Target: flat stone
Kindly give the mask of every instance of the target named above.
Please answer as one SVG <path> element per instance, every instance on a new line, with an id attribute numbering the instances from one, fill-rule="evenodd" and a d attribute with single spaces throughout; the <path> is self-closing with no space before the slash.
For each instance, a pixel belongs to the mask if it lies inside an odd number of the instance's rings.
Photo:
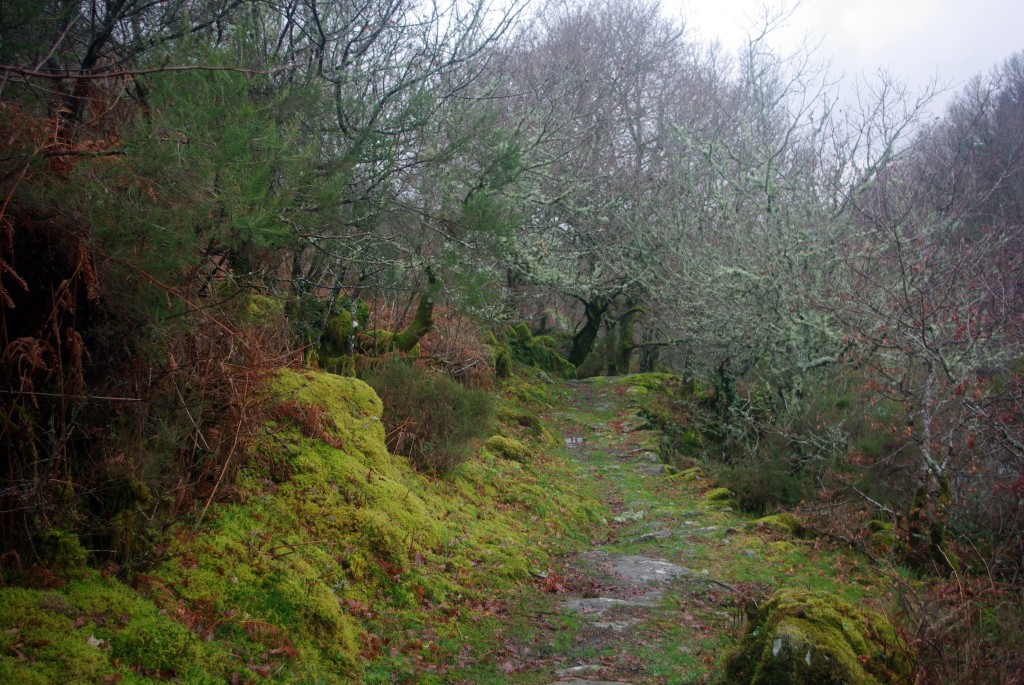
<path id="1" fill-rule="evenodd" d="M 620 633 L 625 631 L 637 623 L 639 622 L 635 620 L 626 620 L 622 621 L 599 621 L 594 623 L 592 627 L 599 629 L 611 630 L 613 632 Z"/>
<path id="2" fill-rule="evenodd" d="M 664 464 L 651 464 L 639 467 L 638 471 L 647 475 L 661 475 L 665 473 L 666 469 Z"/>
<path id="3" fill-rule="evenodd" d="M 667 581 L 673 578 L 693 575 L 692 571 L 664 560 L 635 555 L 616 555 L 597 552 L 590 552 L 585 556 L 611 574 L 633 583 L 650 583 Z"/>
<path id="4" fill-rule="evenodd" d="M 638 455 L 637 460 L 644 461 L 652 463 L 660 463 L 661 461 L 659 455 L 653 452 L 645 451 Z"/>
<path id="5" fill-rule="evenodd" d="M 623 681 L 603 681 L 574 678 L 574 679 L 566 681 L 556 681 L 549 684 L 550 685 L 630 685 L 630 683 Z"/>
<path id="6" fill-rule="evenodd" d="M 592 615 L 601 616 L 609 610 L 615 607 L 644 607 L 648 608 L 657 606 L 661 601 L 663 593 L 659 591 L 652 591 L 633 599 L 623 599 L 603 597 L 595 598 L 576 598 L 567 600 L 561 605 L 570 610 L 586 615 Z"/>
<path id="7" fill-rule="evenodd" d="M 556 671 L 556 675 L 561 678 L 571 676 L 582 675 L 588 673 L 594 673 L 600 670 L 601 666 L 596 664 L 587 664 L 563 669 Z"/>
<path id="8" fill-rule="evenodd" d="M 643 533 L 637 540 L 638 543 L 645 543 L 652 540 L 663 540 L 672 536 L 672 530 L 653 530 L 655 531 Z"/>

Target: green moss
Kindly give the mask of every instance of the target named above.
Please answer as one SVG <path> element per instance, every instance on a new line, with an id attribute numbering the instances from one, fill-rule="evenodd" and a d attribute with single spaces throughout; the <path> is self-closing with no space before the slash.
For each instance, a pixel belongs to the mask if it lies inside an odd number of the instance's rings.
<path id="1" fill-rule="evenodd" d="M 217 640 L 204 640 L 130 587 L 92 572 L 61 590 L 45 592 L 15 588 L 0 589 L 0 624 L 8 628 L 0 639 L 0 682 L 103 682 L 108 679 L 130 678 L 142 673 L 162 678 L 176 676 L 188 682 L 203 683 L 224 682 L 235 669 L 226 647 Z"/>
<path id="2" fill-rule="evenodd" d="M 49 530 L 42 533 L 38 538 L 36 545 L 40 556 L 48 568 L 61 574 L 74 576 L 83 571 L 88 558 L 88 554 L 81 544 L 77 535 L 71 532 L 63 530 Z"/>
<path id="3" fill-rule="evenodd" d="M 322 370 L 335 374 L 345 376 L 352 376 L 355 372 L 354 358 L 346 354 L 331 356 L 326 354 L 322 351 L 319 355 L 319 365 Z"/>
<path id="4" fill-rule="evenodd" d="M 879 685 L 909 681 L 911 670 L 906 651 L 899 642 L 892 626 L 884 616 L 873 611 L 855 607 L 827 593 L 781 590 L 763 605 L 749 627 L 736 654 L 729 660 L 728 671 L 731 682 L 747 685 Z"/>
<path id="5" fill-rule="evenodd" d="M 495 349 L 494 360 L 495 373 L 500 378 L 507 378 L 511 376 L 512 370 L 512 356 L 508 346 L 500 346 Z"/>
<path id="6" fill-rule="evenodd" d="M 891 549 L 896 543 L 895 527 L 893 523 L 879 520 L 872 520 L 867 523 L 866 527 L 869 533 L 868 538 L 874 546 L 883 549 Z"/>
<path id="7" fill-rule="evenodd" d="M 621 382 L 630 385 L 643 388 L 649 391 L 654 391 L 663 390 L 672 382 L 681 382 L 681 378 L 673 374 L 654 372 L 641 373 L 623 377 Z"/>
<path id="8" fill-rule="evenodd" d="M 738 510 L 739 506 L 732 493 L 728 488 L 718 487 L 708 491 L 704 496 L 704 500 L 719 507 L 728 507 L 734 510 Z"/>
<path id="9" fill-rule="evenodd" d="M 511 330 L 514 341 L 521 344 L 525 344 L 532 340 L 532 334 L 527 324 L 523 322 L 521 322 L 514 325 Z"/>
<path id="10" fill-rule="evenodd" d="M 213 504 L 200 524 L 171 530 L 162 562 L 135 577 L 132 586 L 88 572 L 58 593 L 0 587 L 0 682 L 102 682 L 112 675 L 133 683 L 167 679 L 190 683 L 256 681 L 265 672 L 271 682 L 359 682 L 364 660 L 360 654 L 371 634 L 402 640 L 407 627 L 436 624 L 458 633 L 457 620 L 471 626 L 476 605 L 530 581 L 529 570 L 547 567 L 561 540 L 589 540 L 588 523 L 601 518 L 597 504 L 582 495 L 567 456 L 536 450 L 538 436 L 550 435 L 540 420 L 510 402 L 506 412 L 523 433 L 502 443 L 538 455 L 527 464 L 508 460 L 487 449 L 442 480 L 415 472 L 406 459 L 387 454 L 378 395 L 362 381 L 321 372 L 284 370 L 270 384 L 274 418 L 238 477 L 231 503 Z M 462 645 L 454 642 L 450 652 L 436 658 L 456 662 Z M 56 548 L 75 549 L 67 538 L 57 535 Z M 524 427 L 516 416 L 529 416 Z"/>
<path id="11" fill-rule="evenodd" d="M 494 435 L 484 443 L 484 448 L 496 456 L 501 458 L 519 462 L 526 462 L 530 460 L 531 453 L 520 441 L 498 435 Z"/>
<path id="12" fill-rule="evenodd" d="M 512 359 L 526 366 L 534 367 L 562 378 L 571 379 L 576 377 L 576 368 L 556 351 L 558 343 L 555 339 L 549 336 L 532 336 L 528 326 L 524 323 L 519 323 L 512 327 L 509 336 L 509 348 Z"/>
<path id="13" fill-rule="evenodd" d="M 721 501 L 731 501 L 734 497 L 733 493 L 727 488 L 721 487 L 710 489 L 704 496 L 705 500 L 714 502 Z"/>
<path id="14" fill-rule="evenodd" d="M 805 534 L 806 530 L 799 520 L 794 514 L 788 513 L 781 513 L 763 517 L 755 520 L 748 524 L 748 528 L 767 529 L 799 537 Z"/>
<path id="15" fill-rule="evenodd" d="M 253 324 L 271 324 L 282 320 L 285 312 L 285 301 L 278 298 L 250 292 L 244 299 L 240 312 L 240 318 L 243 322 Z"/>
<path id="16" fill-rule="evenodd" d="M 706 478 L 705 474 L 702 468 L 698 466 L 694 466 L 680 471 L 672 476 L 674 478 L 683 481 L 696 481 Z"/>

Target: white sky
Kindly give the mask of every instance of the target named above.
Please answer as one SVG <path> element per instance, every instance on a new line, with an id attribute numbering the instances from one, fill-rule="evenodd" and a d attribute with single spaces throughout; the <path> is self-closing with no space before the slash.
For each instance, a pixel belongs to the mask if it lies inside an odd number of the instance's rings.
<path id="1" fill-rule="evenodd" d="M 804 0 L 792 15 L 784 29 L 775 34 L 769 42 L 783 53 L 797 45 L 803 36 L 822 41 L 819 53 L 821 60 L 832 58 L 833 71 L 852 77 L 859 74 L 872 74 L 883 67 L 915 91 L 924 87 L 934 76 L 954 90 L 974 75 L 987 72 L 1013 53 L 1024 49 L 1024 0 Z M 718 39 L 731 54 L 745 41 L 746 31 L 762 14 L 760 0 L 663 0 L 665 10 L 683 18 L 688 30 L 704 41 Z"/>

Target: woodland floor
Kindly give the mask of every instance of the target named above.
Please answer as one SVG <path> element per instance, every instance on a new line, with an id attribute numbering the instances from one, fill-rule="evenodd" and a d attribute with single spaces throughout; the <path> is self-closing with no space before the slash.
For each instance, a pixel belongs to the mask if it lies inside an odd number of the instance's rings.
<path id="1" fill-rule="evenodd" d="M 607 506 L 607 519 L 598 526 L 589 545 L 562 558 L 556 567 L 538 572 L 536 588 L 511 601 L 502 619 L 469 640 L 464 668 L 454 668 L 442 676 L 446 683 L 492 683 L 661 684 L 718 682 L 726 655 L 744 631 L 746 622 L 745 607 L 784 585 L 834 591 L 852 601 L 870 603 L 887 591 L 869 564 L 844 550 L 830 549 L 818 541 L 802 540 L 752 525 L 752 518 L 703 497 L 713 484 L 704 479 L 672 475 L 648 447 L 655 437 L 636 410 L 644 389 L 624 383 L 576 382 L 561 386 L 553 393 L 558 399 L 545 415 L 560 432 L 576 466 L 589 475 L 593 496 Z"/>

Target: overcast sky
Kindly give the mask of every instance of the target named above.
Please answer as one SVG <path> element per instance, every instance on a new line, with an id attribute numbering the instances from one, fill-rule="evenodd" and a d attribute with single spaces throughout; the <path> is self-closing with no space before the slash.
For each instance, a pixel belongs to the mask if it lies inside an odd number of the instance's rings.
<path id="1" fill-rule="evenodd" d="M 785 29 L 774 35 L 770 43 L 781 50 L 797 45 L 801 36 L 808 35 L 822 41 L 820 51 L 822 59 L 832 57 L 834 70 L 850 76 L 885 68 L 915 89 L 922 88 L 934 75 L 954 89 L 973 76 L 988 71 L 1013 53 L 1024 49 L 1024 0 L 805 0 L 792 14 Z M 747 28 L 761 15 L 759 0 L 663 0 L 665 9 L 680 14 L 689 29 L 704 40 L 718 39 L 731 52 L 743 43 Z"/>

